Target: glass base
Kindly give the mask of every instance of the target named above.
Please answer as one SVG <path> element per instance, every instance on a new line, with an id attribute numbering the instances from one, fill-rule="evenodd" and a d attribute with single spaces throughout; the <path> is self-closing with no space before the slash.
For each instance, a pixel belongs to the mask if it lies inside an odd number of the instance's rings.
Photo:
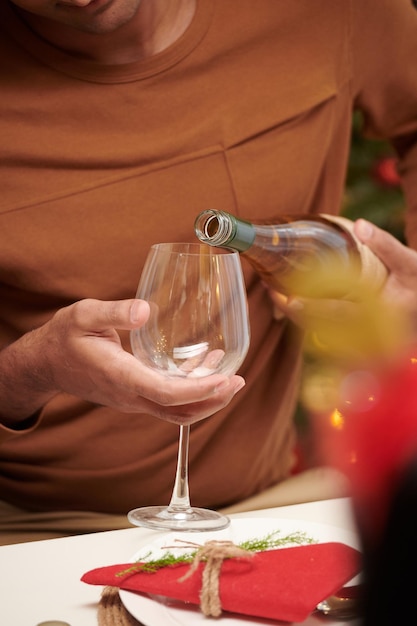
<path id="1" fill-rule="evenodd" d="M 135 509 L 129 512 L 127 517 L 130 523 L 137 526 L 141 526 L 153 529 L 192 532 L 199 532 L 219 530 L 229 527 L 230 521 L 228 517 L 217 512 L 201 508 L 191 508 L 184 510 L 183 509 L 163 506 L 150 506 Z"/>

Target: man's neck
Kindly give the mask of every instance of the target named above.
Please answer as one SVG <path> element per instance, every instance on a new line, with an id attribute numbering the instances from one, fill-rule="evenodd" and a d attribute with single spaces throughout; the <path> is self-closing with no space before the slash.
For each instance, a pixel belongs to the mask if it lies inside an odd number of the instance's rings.
<path id="1" fill-rule="evenodd" d="M 166 49 L 181 37 L 192 21 L 196 8 L 197 0 L 140 0 L 130 18 L 115 29 L 111 29 L 106 32 L 95 32 L 73 26 L 25 11 L 21 11 L 22 17 L 32 30 L 49 43 L 64 51 L 77 57 L 108 65 L 136 62 L 150 57 Z"/>

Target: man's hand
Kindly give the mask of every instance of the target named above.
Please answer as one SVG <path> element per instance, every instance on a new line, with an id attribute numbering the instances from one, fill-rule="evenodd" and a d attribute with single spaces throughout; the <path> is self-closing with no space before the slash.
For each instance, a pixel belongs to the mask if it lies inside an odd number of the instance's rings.
<path id="1" fill-rule="evenodd" d="M 400 307 L 415 319 L 415 323 L 417 327 L 417 252 L 404 245 L 389 233 L 377 227 L 364 219 L 360 219 L 355 222 L 354 229 L 355 235 L 375 253 L 386 266 L 388 270 L 388 277 L 380 294 L 383 299 Z M 295 295 L 288 297 L 276 293 L 270 294 L 277 309 L 276 314 L 277 318 L 281 318 L 283 313 L 298 323 L 302 325 L 306 306 L 313 306 L 317 314 L 321 310 L 323 315 L 331 317 L 334 312 L 338 310 L 343 301 L 334 301 L 334 307 L 329 307 L 330 301 L 316 302 L 316 306 L 309 300 L 300 298 Z"/>
<path id="2" fill-rule="evenodd" d="M 94 403 L 109 406 L 124 412 L 144 412 L 175 423 L 192 423 L 211 415 L 228 404 L 237 391 L 244 385 L 244 380 L 238 376 L 213 375 L 201 378 L 181 378 L 171 379 L 149 369 L 123 349 L 117 329 L 128 330 L 144 325 L 149 315 L 149 307 L 146 302 L 135 299 L 109 302 L 89 299 L 80 301 L 60 310 L 43 326 L 26 335 L 0 353 L 0 381 L 1 412 L 4 424 L 12 426 L 28 417 L 59 392 L 64 392 Z"/>
<path id="3" fill-rule="evenodd" d="M 295 294 L 288 297 L 272 292 L 270 293 L 275 309 L 275 314 L 278 319 L 285 315 L 300 327 L 309 331 L 309 337 L 313 339 L 312 348 L 330 355 L 357 359 L 381 352 L 389 353 L 407 344 L 417 332 L 417 252 L 404 245 L 390 234 L 361 218 L 354 225 L 355 235 L 376 254 L 388 269 L 388 277 L 380 293 L 374 293 L 370 284 L 358 289 L 358 293 L 364 296 L 356 301 L 337 299 L 314 299 L 300 298 Z"/>
<path id="4" fill-rule="evenodd" d="M 389 274 L 381 294 L 384 299 L 399 306 L 409 315 L 414 327 L 417 329 L 417 252 L 401 243 L 389 233 L 362 219 L 358 219 L 354 226 L 354 231 L 357 237 L 375 253 L 387 267 Z"/>

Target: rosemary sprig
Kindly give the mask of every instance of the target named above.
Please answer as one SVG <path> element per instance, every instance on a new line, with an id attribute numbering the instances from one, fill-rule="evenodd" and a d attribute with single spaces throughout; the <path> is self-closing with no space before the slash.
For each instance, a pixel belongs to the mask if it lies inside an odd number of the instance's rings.
<path id="1" fill-rule="evenodd" d="M 249 539 L 237 544 L 239 548 L 253 552 L 260 552 L 288 545 L 298 545 L 315 543 L 318 541 L 308 536 L 305 532 L 297 531 L 284 536 L 278 536 L 281 531 L 277 530 L 269 533 L 262 538 L 257 538 Z M 163 567 L 184 563 L 192 563 L 196 554 L 197 550 L 185 554 L 177 556 L 172 552 L 168 551 L 161 558 L 145 560 L 151 555 L 151 551 L 142 558 L 141 561 L 135 563 L 130 567 L 116 574 L 117 578 L 138 572 L 154 573 L 159 569 Z M 178 547 L 188 548 L 188 545 Z"/>
<path id="2" fill-rule="evenodd" d="M 308 537 L 305 532 L 297 531 L 294 532 L 282 537 L 276 536 L 281 531 L 272 531 L 263 538 L 257 539 L 250 539 L 239 544 L 240 548 L 250 551 L 259 552 L 268 550 L 290 544 L 294 544 L 298 545 L 314 543 L 317 541 L 312 538 Z"/>
<path id="3" fill-rule="evenodd" d="M 153 573 L 159 569 L 170 565 L 174 565 L 180 563 L 188 563 L 193 561 L 196 551 L 195 552 L 177 556 L 170 552 L 166 552 L 163 557 L 156 559 L 151 559 L 147 561 L 143 560 L 135 563 L 129 568 L 117 573 L 116 576 L 119 577 L 135 573 L 139 571 Z M 149 554 L 142 558 L 146 559 Z"/>

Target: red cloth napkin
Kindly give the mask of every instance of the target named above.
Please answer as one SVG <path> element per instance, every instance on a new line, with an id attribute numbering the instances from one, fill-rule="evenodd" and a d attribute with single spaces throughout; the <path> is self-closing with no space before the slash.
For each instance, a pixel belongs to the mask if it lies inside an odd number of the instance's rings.
<path id="1" fill-rule="evenodd" d="M 305 620 L 320 601 L 336 592 L 360 570 L 360 556 L 358 551 L 342 543 L 328 542 L 259 552 L 247 559 L 235 558 L 226 559 L 221 567 L 219 593 L 223 611 L 290 622 Z M 149 593 L 199 605 L 203 570 L 205 563 L 201 562 L 195 572 L 183 581 L 179 581 L 189 570 L 190 564 L 177 564 L 164 567 L 153 573 L 138 572 L 116 576 L 131 567 L 132 563 L 97 568 L 84 574 L 81 580 L 90 584 L 115 586 L 125 590 Z"/>

